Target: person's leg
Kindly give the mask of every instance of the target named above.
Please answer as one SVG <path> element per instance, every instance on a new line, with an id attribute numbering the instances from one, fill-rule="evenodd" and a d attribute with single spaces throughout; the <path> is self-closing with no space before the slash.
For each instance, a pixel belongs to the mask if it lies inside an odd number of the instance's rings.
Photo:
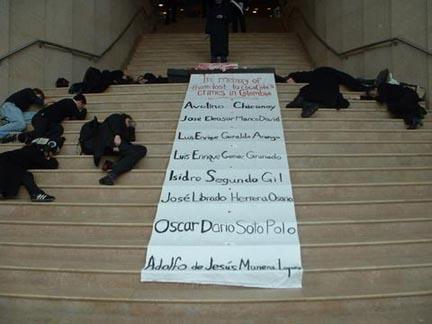
<path id="1" fill-rule="evenodd" d="M 210 47 L 211 59 L 211 63 L 217 63 L 217 49 L 216 38 L 212 33 L 210 36 Z"/>
<path id="2" fill-rule="evenodd" d="M 36 114 L 33 118 L 32 120 L 33 130 L 28 132 L 23 133 L 18 136 L 19 141 L 22 142 L 28 143 L 32 141 L 33 139 L 42 137 L 46 137 L 46 133 L 48 129 L 50 123 L 46 118 L 39 116 L 41 115 Z"/>
<path id="3" fill-rule="evenodd" d="M 291 102 L 286 105 L 286 108 L 297 108 L 302 107 L 304 101 L 304 97 L 299 93 Z"/>
<path id="4" fill-rule="evenodd" d="M 35 202 L 51 202 L 55 200 L 55 197 L 51 196 L 47 194 L 41 189 L 38 187 L 34 180 L 34 177 L 32 173 L 28 171 L 26 171 L 22 177 L 21 182 L 25 187 L 29 194 L 32 201 Z"/>
<path id="5" fill-rule="evenodd" d="M 346 73 L 332 68 L 326 68 L 330 70 L 332 70 L 334 74 L 338 77 L 339 81 L 340 84 L 346 86 L 349 90 L 354 91 L 367 91 L 371 89 L 373 87 L 365 85 L 358 79 L 357 79 Z"/>
<path id="6" fill-rule="evenodd" d="M 118 161 L 114 163 L 111 170 L 108 175 L 100 179 L 100 183 L 106 185 L 113 185 L 116 178 L 122 174 L 131 170 L 136 164 L 139 161 L 146 156 L 147 152 L 146 147 L 140 145 L 136 145 L 127 143 L 122 143 L 119 148 L 120 150 L 120 157 Z"/>
<path id="7" fill-rule="evenodd" d="M 232 11 L 232 31 L 233 33 L 237 33 L 238 31 L 238 20 L 239 18 L 238 11 L 235 7 Z"/>
<path id="8" fill-rule="evenodd" d="M 0 113 L 3 119 L 5 119 L 7 123 L 0 127 L 0 139 L 9 135 L 10 133 L 23 131 L 26 127 L 26 125 L 22 111 L 12 103 L 7 102 L 2 105 L 0 109 Z"/>
<path id="9" fill-rule="evenodd" d="M 34 111 L 27 111 L 29 112 L 24 112 L 23 115 L 24 119 L 26 123 L 27 124 L 31 124 L 31 122 L 33 118 L 36 114 L 36 112 Z"/>
<path id="10" fill-rule="evenodd" d="M 240 15 L 239 16 L 240 29 L 242 33 L 245 33 L 246 31 L 245 16 L 242 14 Z"/>
<path id="11" fill-rule="evenodd" d="M 64 132 L 64 129 L 62 125 L 60 124 L 53 123 L 49 123 L 46 131 L 45 136 L 46 137 L 54 141 L 61 147 L 63 143 L 62 142 L 62 136 Z"/>

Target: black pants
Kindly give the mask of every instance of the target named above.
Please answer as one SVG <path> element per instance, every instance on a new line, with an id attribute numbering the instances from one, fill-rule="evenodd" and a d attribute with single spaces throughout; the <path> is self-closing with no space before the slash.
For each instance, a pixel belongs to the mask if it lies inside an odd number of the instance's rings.
<path id="1" fill-rule="evenodd" d="M 38 114 L 37 114 L 32 118 L 32 123 L 34 130 L 27 133 L 28 137 L 32 140 L 36 138 L 44 137 L 49 138 L 60 144 L 60 139 L 64 131 L 64 129 L 61 124 L 51 122 L 46 118 Z"/>
<path id="2" fill-rule="evenodd" d="M 224 31 L 223 31 L 216 33 L 212 33 L 210 36 L 210 47 L 211 57 L 224 57 L 224 58 L 228 57 L 229 53 L 229 37 L 228 30 Z"/>
<path id="3" fill-rule="evenodd" d="M 171 23 L 172 22 L 176 22 L 177 4 L 172 4 L 167 7 L 166 14 L 165 24 L 167 25 Z"/>
<path id="4" fill-rule="evenodd" d="M 346 86 L 349 90 L 354 91 L 367 91 L 371 89 L 371 87 L 363 84 L 357 79 L 346 73 L 333 68 L 327 67 L 320 67 L 322 68 L 318 68 L 314 71 L 320 70 L 318 71 L 323 71 L 323 72 L 335 75 L 337 77 L 339 84 Z"/>
<path id="5" fill-rule="evenodd" d="M 30 195 L 30 196 L 37 195 L 43 193 L 44 193 L 36 184 L 34 180 L 34 177 L 32 173 L 28 171 L 25 171 L 24 175 L 22 177 L 21 182 L 24 186 Z"/>
<path id="6" fill-rule="evenodd" d="M 246 32 L 245 18 L 244 16 L 239 9 L 235 5 L 231 5 L 232 7 L 232 31 L 235 33 L 239 32 L 238 31 L 238 24 L 240 24 L 240 29 L 242 33 Z"/>
<path id="7" fill-rule="evenodd" d="M 145 146 L 140 145 L 132 144 L 126 142 L 122 142 L 122 143 L 119 147 L 119 158 L 114 164 L 112 170 L 110 174 L 116 177 L 126 172 L 131 170 L 142 158 L 146 156 L 147 150 Z"/>

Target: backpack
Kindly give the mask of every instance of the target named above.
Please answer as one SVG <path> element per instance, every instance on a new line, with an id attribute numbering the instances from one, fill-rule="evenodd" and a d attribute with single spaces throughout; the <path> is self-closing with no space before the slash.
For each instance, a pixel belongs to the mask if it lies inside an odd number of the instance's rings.
<path id="1" fill-rule="evenodd" d="M 90 155 L 94 154 L 94 138 L 97 130 L 101 123 L 97 121 L 97 117 L 94 117 L 94 119 L 90 121 L 85 123 L 81 128 L 79 138 L 79 144 L 81 148 L 81 153 L 84 154 Z"/>

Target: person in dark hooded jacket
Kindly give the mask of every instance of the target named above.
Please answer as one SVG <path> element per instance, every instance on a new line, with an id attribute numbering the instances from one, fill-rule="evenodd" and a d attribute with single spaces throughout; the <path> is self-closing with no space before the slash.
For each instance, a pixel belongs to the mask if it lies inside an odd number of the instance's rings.
<path id="1" fill-rule="evenodd" d="M 94 162 L 97 167 L 103 155 L 118 155 L 119 159 L 114 163 L 110 161 L 106 161 L 103 167 L 105 171 L 110 170 L 107 175 L 99 180 L 99 183 L 103 185 L 113 185 L 118 176 L 132 169 L 137 162 L 147 155 L 147 150 L 144 146 L 130 143 L 135 140 L 135 124 L 131 116 L 124 114 L 112 114 L 105 119 L 98 127 L 94 136 Z"/>
<path id="2" fill-rule="evenodd" d="M 56 159 L 51 156 L 56 149 L 55 145 L 48 144 L 44 145 L 31 144 L 16 150 L 5 152 L 0 154 L 0 193 L 4 199 L 8 199 L 16 197 L 20 186 L 24 185 L 30 195 L 31 201 L 36 202 L 50 202 L 55 200 L 55 197 L 48 195 L 36 185 L 34 178 L 32 173 L 27 170 L 32 169 L 54 169 L 58 168 L 58 163 Z"/>
<path id="3" fill-rule="evenodd" d="M 58 143 L 65 140 L 62 137 L 64 130 L 61 124 L 65 119 L 74 119 L 81 120 L 85 119 L 87 112 L 85 107 L 86 103 L 86 97 L 82 94 L 78 94 L 71 98 L 63 99 L 39 111 L 32 119 L 33 130 L 28 132 L 21 133 L 18 137 L 19 141 L 27 144 L 37 138 L 45 137 L 54 139 Z"/>
<path id="4" fill-rule="evenodd" d="M 406 86 L 382 82 L 384 83 L 379 84 L 376 90 L 370 91 L 367 94 L 382 104 L 386 104 L 389 112 L 396 118 L 403 119 L 408 129 L 416 129 L 423 125 L 422 121 L 427 112 L 423 107 L 419 105 L 420 99 L 416 91 Z"/>
<path id="5" fill-rule="evenodd" d="M 287 83 L 307 83 L 309 84 L 301 88 L 299 94 L 291 103 L 287 104 L 286 108 L 302 107 L 302 117 L 306 118 L 311 116 L 317 111 L 319 107 L 323 107 L 340 109 L 349 107 L 349 103 L 340 92 L 339 86 L 344 84 L 349 90 L 356 91 L 368 91 L 371 87 L 363 85 L 360 81 L 345 73 L 329 67 L 321 67 L 312 71 L 308 71 L 291 73 L 287 78 Z"/>
<path id="6" fill-rule="evenodd" d="M 214 0 L 210 2 L 205 31 L 210 37 L 210 42 L 211 62 L 216 64 L 218 56 L 220 58 L 220 62 L 225 63 L 229 54 L 229 32 L 230 14 L 230 10 L 228 1 L 224 0 Z"/>

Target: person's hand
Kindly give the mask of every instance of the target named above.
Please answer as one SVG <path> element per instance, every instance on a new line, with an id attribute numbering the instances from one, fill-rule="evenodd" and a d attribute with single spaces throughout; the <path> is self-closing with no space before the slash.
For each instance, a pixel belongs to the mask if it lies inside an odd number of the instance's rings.
<path id="1" fill-rule="evenodd" d="M 121 145 L 121 137 L 118 135 L 117 134 L 114 138 L 114 145 L 117 147 Z"/>
<path id="2" fill-rule="evenodd" d="M 286 82 L 286 83 L 291 84 L 296 84 L 295 80 L 292 78 L 288 78 Z"/>

